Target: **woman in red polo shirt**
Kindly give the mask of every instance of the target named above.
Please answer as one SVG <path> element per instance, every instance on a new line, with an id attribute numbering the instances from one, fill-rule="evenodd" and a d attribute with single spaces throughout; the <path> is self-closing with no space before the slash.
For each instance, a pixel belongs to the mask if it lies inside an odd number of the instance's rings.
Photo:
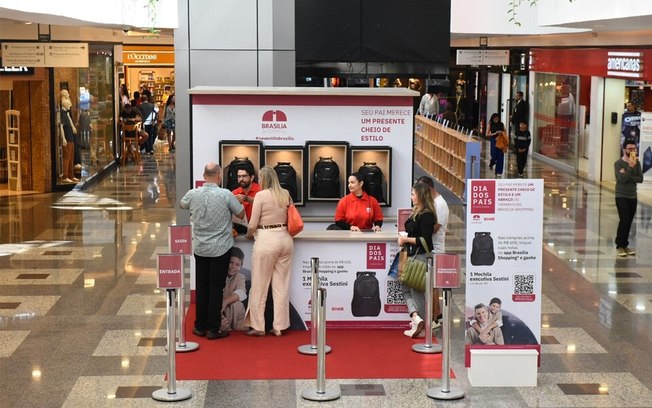
<path id="1" fill-rule="evenodd" d="M 338 229 L 354 231 L 360 231 L 366 229 L 370 229 L 380 232 L 383 220 L 383 215 L 378 201 L 364 190 L 364 178 L 360 173 L 354 172 L 349 175 L 348 180 L 348 186 L 350 193 L 341 199 L 337 206 L 335 216 L 335 226 L 340 228 L 329 227 L 329 229 Z"/>

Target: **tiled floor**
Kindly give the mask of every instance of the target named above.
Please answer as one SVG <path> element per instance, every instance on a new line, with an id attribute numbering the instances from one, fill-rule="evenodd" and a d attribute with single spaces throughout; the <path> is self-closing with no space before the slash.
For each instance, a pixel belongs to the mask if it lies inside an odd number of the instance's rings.
<path id="1" fill-rule="evenodd" d="M 156 253 L 167 248 L 167 226 L 175 221 L 174 159 L 158 152 L 155 157 L 146 156 L 140 166 L 123 166 L 92 189 L 61 194 L 0 195 L 0 407 L 136 407 L 173 406 L 151 399 L 152 390 L 166 387 L 165 317 L 164 295 L 156 288 Z M 652 334 L 652 253 L 651 249 L 652 188 L 644 185 L 633 235 L 638 256 L 618 259 L 612 244 L 617 221 L 612 184 L 597 185 L 531 160 L 527 174 L 545 180 L 544 259 L 542 315 L 542 356 L 537 388 L 471 388 L 464 367 L 462 314 L 463 290 L 454 292 L 451 366 L 456 376 L 450 385 L 465 390 L 462 400 L 439 402 L 425 396 L 429 387 L 441 387 L 440 381 L 419 379 L 355 380 L 327 379 L 326 388 L 342 390 L 342 398 L 325 404 L 302 400 L 301 392 L 316 387 L 313 380 L 246 381 L 178 381 L 176 387 L 192 391 L 193 398 L 173 405 L 187 407 L 319 407 L 422 407 L 427 406 L 490 407 L 652 407 L 652 376 L 650 351 Z M 447 245 L 449 251 L 464 254 L 464 206 L 452 206 Z M 488 170 L 483 159 L 482 176 Z"/>

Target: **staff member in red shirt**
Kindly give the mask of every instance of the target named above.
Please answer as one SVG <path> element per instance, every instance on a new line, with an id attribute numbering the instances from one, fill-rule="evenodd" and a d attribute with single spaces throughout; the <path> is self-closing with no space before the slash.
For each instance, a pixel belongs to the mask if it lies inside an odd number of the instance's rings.
<path id="1" fill-rule="evenodd" d="M 337 206 L 335 216 L 335 225 L 328 228 L 355 231 L 360 231 L 363 229 L 371 229 L 374 231 L 380 231 L 382 226 L 383 216 L 379 203 L 374 197 L 369 195 L 364 189 L 364 178 L 359 172 L 352 172 L 348 178 L 348 186 L 350 193 L 341 199 Z"/>
<path id="2" fill-rule="evenodd" d="M 243 205 L 247 219 L 250 220 L 254 201 L 254 197 L 261 189 L 260 185 L 254 181 L 254 174 L 250 174 L 247 169 L 239 169 L 237 172 L 237 178 L 239 187 L 233 190 L 232 192 L 240 203 Z"/>

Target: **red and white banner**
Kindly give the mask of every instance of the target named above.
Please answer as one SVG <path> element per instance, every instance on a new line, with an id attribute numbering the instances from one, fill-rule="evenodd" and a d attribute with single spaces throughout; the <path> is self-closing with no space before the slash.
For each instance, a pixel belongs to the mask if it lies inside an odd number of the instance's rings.
<path id="1" fill-rule="evenodd" d="M 158 254 L 158 288 L 173 289 L 183 288 L 183 255 L 179 254 Z"/>

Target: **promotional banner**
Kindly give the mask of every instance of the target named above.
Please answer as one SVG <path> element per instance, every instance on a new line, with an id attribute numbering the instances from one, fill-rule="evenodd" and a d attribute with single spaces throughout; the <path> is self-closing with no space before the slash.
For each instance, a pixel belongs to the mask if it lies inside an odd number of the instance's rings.
<path id="1" fill-rule="evenodd" d="M 644 177 L 644 181 L 652 180 L 652 172 L 648 171 L 652 168 L 652 112 L 641 112 L 640 133 L 640 143 L 638 151 Z"/>
<path id="2" fill-rule="evenodd" d="M 466 289 L 465 321 L 467 347 L 483 346 L 519 345 L 528 346 L 540 344 L 542 276 L 543 179 L 498 179 L 494 180 L 471 180 L 467 187 L 468 204 L 467 208 Z"/>

